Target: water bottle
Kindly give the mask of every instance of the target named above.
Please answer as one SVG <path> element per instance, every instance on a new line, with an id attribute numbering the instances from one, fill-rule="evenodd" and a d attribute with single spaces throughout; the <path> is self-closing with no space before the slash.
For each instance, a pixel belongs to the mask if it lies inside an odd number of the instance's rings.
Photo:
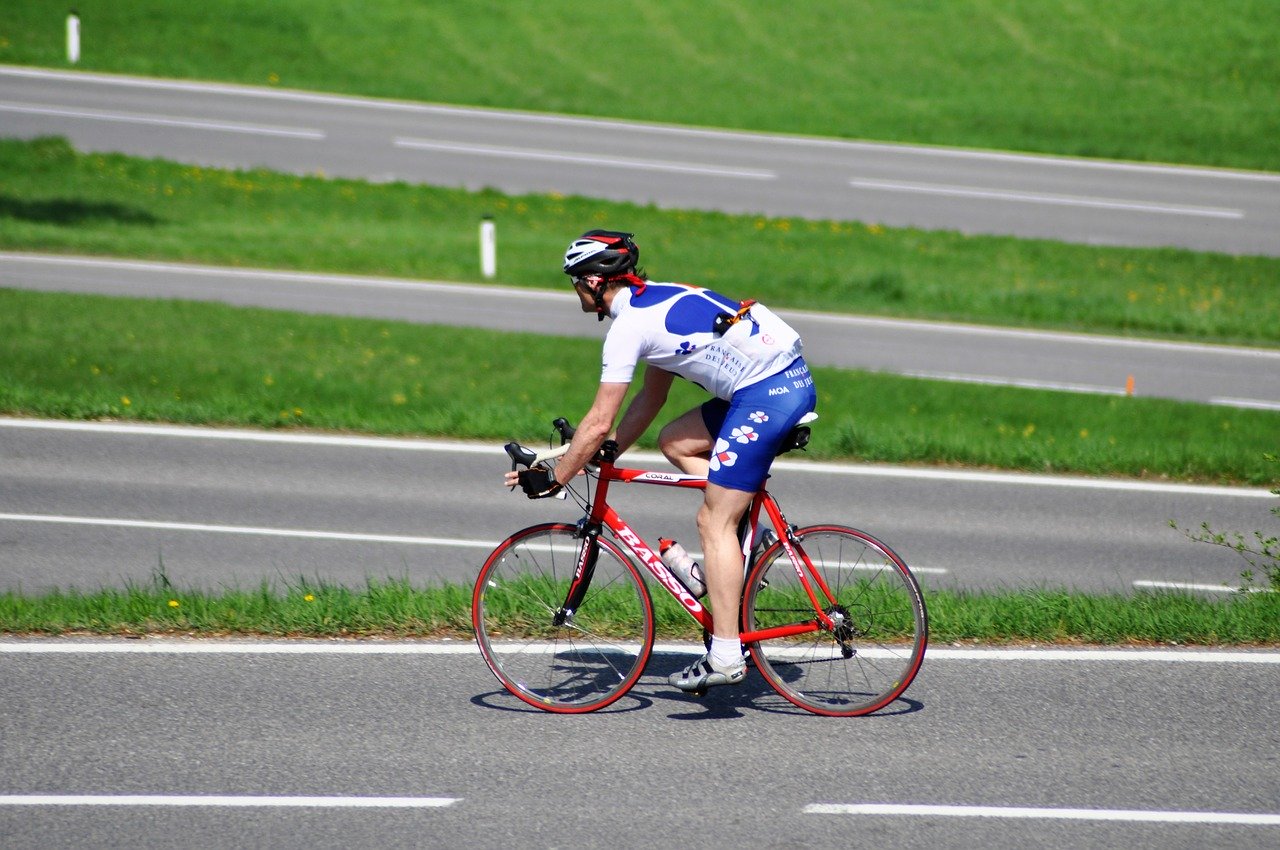
<path id="1" fill-rule="evenodd" d="M 702 598 L 706 593 L 706 587 L 703 573 L 700 566 L 679 543 L 671 539 L 661 538 L 659 542 L 659 550 L 662 561 L 686 587 L 695 598 Z"/>

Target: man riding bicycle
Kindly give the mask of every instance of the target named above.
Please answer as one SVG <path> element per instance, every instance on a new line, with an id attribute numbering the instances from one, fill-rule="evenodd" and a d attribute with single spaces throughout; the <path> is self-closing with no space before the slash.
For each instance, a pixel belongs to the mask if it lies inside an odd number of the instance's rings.
<path id="1" fill-rule="evenodd" d="M 579 425 L 568 450 L 554 471 L 542 467 L 506 476 L 509 487 L 520 483 L 532 499 L 552 496 L 584 469 L 611 434 L 639 361 L 647 363 L 641 384 L 612 433 L 622 453 L 644 433 L 664 405 L 675 375 L 685 378 L 712 394 L 713 398 L 663 426 L 658 439 L 663 454 L 684 473 L 708 477 L 705 498 L 696 518 L 704 554 L 703 564 L 714 623 L 710 652 L 668 679 L 673 686 L 689 692 L 742 681 L 746 672 L 739 639 L 739 604 L 743 587 L 743 556 L 737 536 L 738 524 L 766 477 L 781 442 L 804 415 L 814 410 L 817 399 L 798 333 L 767 308 L 754 301 L 737 302 L 710 290 L 683 284 L 650 282 L 638 266 L 639 250 L 630 233 L 593 229 L 572 242 L 565 253 L 563 271 L 570 276 L 584 311 L 613 319 L 604 343 L 601 381 L 595 400 Z"/>

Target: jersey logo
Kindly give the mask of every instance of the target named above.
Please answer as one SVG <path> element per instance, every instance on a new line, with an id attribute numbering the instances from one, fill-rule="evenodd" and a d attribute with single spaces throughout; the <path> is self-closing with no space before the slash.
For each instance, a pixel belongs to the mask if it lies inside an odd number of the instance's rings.
<path id="1" fill-rule="evenodd" d="M 717 440 L 710 459 L 710 471 L 716 471 L 723 467 L 730 467 L 734 465 L 738 457 L 736 452 L 726 451 L 729 447 L 729 443 L 722 438 Z"/>
<path id="2" fill-rule="evenodd" d="M 749 414 L 748 418 L 753 422 L 759 424 L 769 421 L 769 417 L 764 411 L 756 411 Z"/>
<path id="3" fill-rule="evenodd" d="M 680 346 L 673 352 L 677 355 L 687 355 L 692 353 L 697 350 L 698 346 L 693 345 L 690 341 L 686 340 L 681 342 Z"/>
<path id="4" fill-rule="evenodd" d="M 758 439 L 759 435 L 751 426 L 743 426 L 732 429 L 731 435 L 738 443 L 747 444 Z"/>

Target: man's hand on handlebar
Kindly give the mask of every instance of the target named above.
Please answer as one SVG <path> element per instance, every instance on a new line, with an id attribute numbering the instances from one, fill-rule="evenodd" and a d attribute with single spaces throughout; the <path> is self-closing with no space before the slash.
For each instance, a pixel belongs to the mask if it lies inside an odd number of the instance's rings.
<path id="1" fill-rule="evenodd" d="M 553 473 L 550 469 L 539 465 L 524 470 L 509 472 L 506 476 L 506 484 L 513 487 L 518 483 L 529 499 L 540 499 L 554 496 L 562 489 L 562 485 L 557 482 Z"/>

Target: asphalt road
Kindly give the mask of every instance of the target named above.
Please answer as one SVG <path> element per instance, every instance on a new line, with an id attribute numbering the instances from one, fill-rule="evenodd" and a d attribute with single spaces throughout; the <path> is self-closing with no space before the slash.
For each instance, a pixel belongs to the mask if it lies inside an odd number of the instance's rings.
<path id="1" fill-rule="evenodd" d="M 224 167 L 264 166 L 284 171 L 522 192 L 556 192 L 682 208 L 845 220 L 1113 245 L 1172 246 L 1240 254 L 1280 255 L 1280 174 L 1189 168 L 734 132 L 343 97 L 314 93 L 0 66 L 0 135 L 22 137 L 58 133 L 83 150 L 121 152 Z"/>
<path id="2" fill-rule="evenodd" d="M 943 379 L 1117 395 L 1125 394 L 1128 378 L 1133 377 L 1134 394 L 1280 411 L 1280 350 L 1185 344 L 1094 335 L 1034 332 L 1002 328 L 788 311 L 779 312 L 803 334 L 807 359 L 814 365 L 866 369 Z M 0 253 L 0 285 L 25 289 L 200 300 L 310 312 L 600 338 L 607 327 L 582 314 L 571 293 L 335 275 L 278 272 L 81 257 Z"/>
<path id="3" fill-rule="evenodd" d="M 665 674 L 688 660 L 689 648 L 659 650 L 633 693 L 598 715 L 560 716 L 537 712 L 502 692 L 470 645 L 293 644 L 291 654 L 266 654 L 271 647 L 213 642 L 25 643 L 0 641 L 0 842 L 9 850 L 51 847 L 327 848 L 332 847 L 764 847 L 1201 848 L 1270 848 L 1280 842 L 1280 732 L 1269 709 L 1280 701 L 1276 653 L 988 653 L 934 648 L 906 696 L 877 717 L 832 721 L 798 713 L 755 678 L 697 701 L 666 687 Z M 864 804 L 922 807 L 858 815 L 847 807 Z M 982 817 L 958 817 L 970 806 L 987 806 Z"/>
<path id="4" fill-rule="evenodd" d="M 445 579 L 469 585 L 488 552 L 506 535 L 525 526 L 552 520 L 575 521 L 582 513 L 569 502 L 531 501 L 500 486 L 509 464 L 499 445 L 296 435 L 282 433 L 0 419 L 0 590 L 75 586 L 88 589 L 147 583 L 160 566 L 178 587 L 257 587 L 264 578 L 281 586 L 305 579 L 363 587 L 369 578 L 408 577 L 415 585 Z M 1243 561 L 1224 549 L 1190 542 L 1167 524 L 1171 518 L 1192 529 L 1206 520 L 1223 529 L 1266 528 L 1274 498 L 1265 489 L 1194 487 L 1040 476 L 942 472 L 886 467 L 818 464 L 784 459 L 776 465 L 772 489 L 792 523 L 841 522 L 879 536 L 911 564 L 926 587 L 1055 587 L 1115 591 L 1160 584 L 1223 590 L 1238 585 Z M 697 551 L 696 494 L 638 485 L 613 489 L 613 504 L 647 540 L 671 536 Z M 669 468 L 655 455 L 639 454 L 636 465 Z"/>

